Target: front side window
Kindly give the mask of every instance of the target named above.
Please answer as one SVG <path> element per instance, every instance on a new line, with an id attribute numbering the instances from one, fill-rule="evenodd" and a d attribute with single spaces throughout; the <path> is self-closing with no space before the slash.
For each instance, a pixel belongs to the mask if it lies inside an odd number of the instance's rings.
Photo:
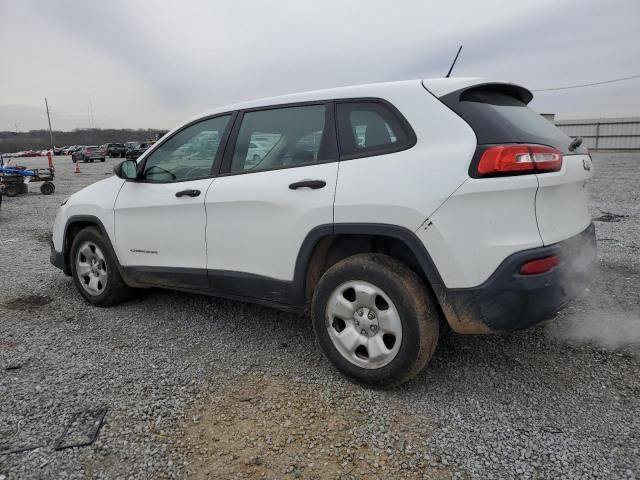
<path id="1" fill-rule="evenodd" d="M 325 105 L 308 105 L 247 112 L 243 116 L 231 162 L 230 173 L 257 171 L 296 166 L 335 159 L 337 155 L 334 141 L 329 129 L 324 127 L 329 123 L 327 119 L 327 110 Z"/>
<path id="2" fill-rule="evenodd" d="M 379 102 L 371 101 L 363 101 L 359 102 L 340 102 L 336 106 L 339 142 L 342 156 L 350 157 L 369 156 L 397 151 L 411 146 L 411 139 L 398 118 L 387 106 Z"/>
<path id="3" fill-rule="evenodd" d="M 225 130 L 231 115 L 225 115 L 200 122 L 190 126 L 179 132 L 166 141 L 150 154 L 145 163 L 142 175 L 143 181 L 159 183 L 190 180 L 209 177 Z M 142 144 L 139 148 L 145 148 Z"/>

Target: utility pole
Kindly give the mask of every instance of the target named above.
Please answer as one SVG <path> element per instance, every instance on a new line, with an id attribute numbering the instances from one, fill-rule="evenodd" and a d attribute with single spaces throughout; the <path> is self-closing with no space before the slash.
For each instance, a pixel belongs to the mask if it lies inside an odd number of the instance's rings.
<path id="1" fill-rule="evenodd" d="M 52 152 L 54 148 L 54 144 L 52 131 L 50 117 L 49 109 L 47 99 L 45 96 L 45 103 L 49 129 L 50 137 L 50 144 Z"/>

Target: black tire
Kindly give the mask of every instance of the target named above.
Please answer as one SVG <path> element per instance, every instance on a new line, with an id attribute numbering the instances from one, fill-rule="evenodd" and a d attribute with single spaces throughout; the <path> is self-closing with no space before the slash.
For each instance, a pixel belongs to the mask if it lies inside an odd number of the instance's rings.
<path id="1" fill-rule="evenodd" d="M 48 195 L 53 194 L 55 190 L 55 186 L 53 183 L 49 182 L 45 182 L 40 186 L 40 190 L 43 195 Z"/>
<path id="2" fill-rule="evenodd" d="M 106 161 L 106 158 L 100 158 L 102 159 L 99 161 L 104 162 Z"/>
<path id="3" fill-rule="evenodd" d="M 105 307 L 116 305 L 126 300 L 131 296 L 132 288 L 126 285 L 119 272 L 114 253 L 105 240 L 97 227 L 86 227 L 77 234 L 74 239 L 70 251 L 70 256 L 69 260 L 73 279 L 80 294 L 90 303 L 96 306 Z M 94 242 L 102 251 L 104 255 L 106 264 L 107 278 L 106 286 L 100 295 L 92 295 L 85 291 L 78 274 L 77 270 L 76 259 L 79 247 L 86 241 Z"/>
<path id="4" fill-rule="evenodd" d="M 362 384 L 386 388 L 399 385 L 411 379 L 425 367 L 433 355 L 438 341 L 439 313 L 436 301 L 424 283 L 413 270 L 395 258 L 380 254 L 358 254 L 340 261 L 327 270 L 320 280 L 314 293 L 311 306 L 311 315 L 316 338 L 325 356 L 344 374 Z M 363 281 L 379 288 L 390 299 L 398 313 L 402 327 L 402 339 L 396 354 L 390 362 L 378 368 L 364 368 L 353 363 L 342 355 L 332 341 L 328 329 L 330 328 L 327 307 L 330 297 L 339 286 L 350 281 Z"/>
<path id="5" fill-rule="evenodd" d="M 72 163 L 77 163 L 77 159 L 73 158 L 72 159 Z"/>
<path id="6" fill-rule="evenodd" d="M 8 197 L 14 197 L 18 195 L 19 191 L 18 186 L 14 184 L 6 184 L 4 188 L 4 195 Z"/>

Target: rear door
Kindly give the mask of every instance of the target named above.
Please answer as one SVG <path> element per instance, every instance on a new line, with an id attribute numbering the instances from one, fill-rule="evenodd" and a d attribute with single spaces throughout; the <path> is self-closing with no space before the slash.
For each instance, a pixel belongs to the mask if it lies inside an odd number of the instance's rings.
<path id="1" fill-rule="evenodd" d="M 236 123 L 220 174 L 213 183 L 206 196 L 206 228 L 207 262 L 210 285 L 213 291 L 220 294 L 257 298 L 287 304 L 288 283 L 293 280 L 296 260 L 304 239 L 312 229 L 320 225 L 332 226 L 333 220 L 333 204 L 338 166 L 332 103 L 323 103 L 263 108 L 241 112 Z"/>

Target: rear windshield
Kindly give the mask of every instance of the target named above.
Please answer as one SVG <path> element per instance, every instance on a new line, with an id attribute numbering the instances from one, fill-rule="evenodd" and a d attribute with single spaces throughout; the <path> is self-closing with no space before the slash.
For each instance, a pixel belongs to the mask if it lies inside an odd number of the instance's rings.
<path id="1" fill-rule="evenodd" d="M 467 90 L 463 92 L 454 92 L 445 96 L 440 99 L 468 123 L 474 131 L 479 145 L 490 144 L 517 143 L 531 143 L 551 146 L 565 153 L 582 153 L 579 151 L 569 152 L 568 148 L 571 141 L 569 137 L 552 123 L 527 106 L 524 102 L 513 96 L 494 87 L 481 87 Z"/>

